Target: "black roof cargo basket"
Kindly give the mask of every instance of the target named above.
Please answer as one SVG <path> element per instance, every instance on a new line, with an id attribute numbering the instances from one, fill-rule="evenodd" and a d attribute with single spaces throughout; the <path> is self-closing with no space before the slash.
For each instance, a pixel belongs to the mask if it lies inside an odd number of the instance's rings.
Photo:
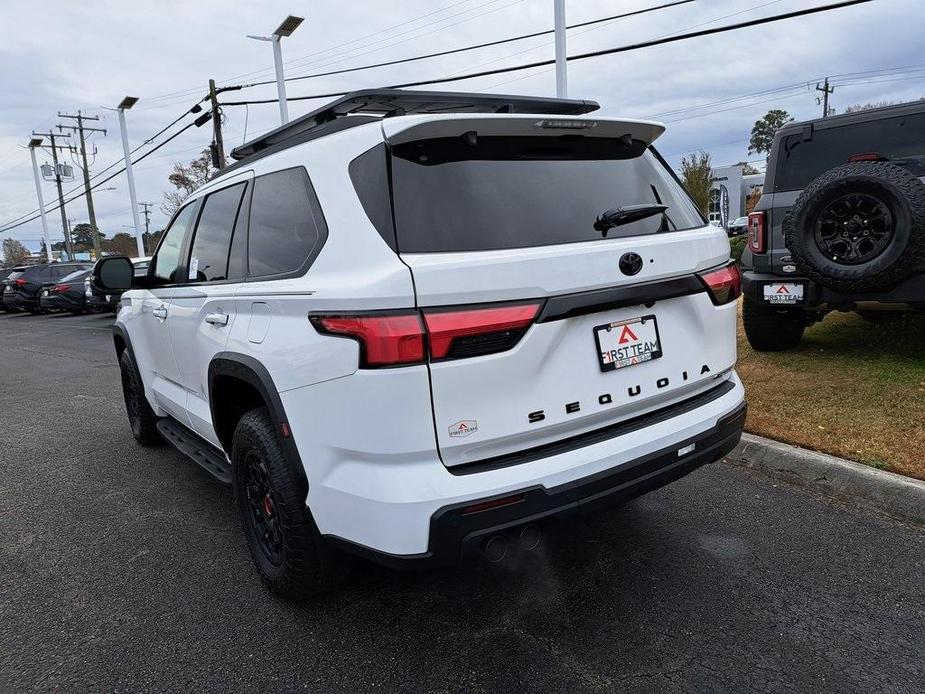
<path id="1" fill-rule="evenodd" d="M 397 89 L 368 89 L 350 93 L 234 149 L 231 154 L 232 158 L 240 160 L 322 126 L 336 119 L 352 115 L 380 116 L 385 117 L 416 114 L 465 113 L 503 113 L 569 115 L 581 115 L 597 110 L 600 105 L 594 101 L 561 99 L 538 97 L 454 92 L 416 91 Z"/>

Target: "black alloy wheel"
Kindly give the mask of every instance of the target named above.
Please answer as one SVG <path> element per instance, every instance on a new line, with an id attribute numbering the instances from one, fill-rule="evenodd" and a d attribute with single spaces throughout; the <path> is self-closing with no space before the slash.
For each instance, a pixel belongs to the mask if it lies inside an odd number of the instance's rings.
<path id="1" fill-rule="evenodd" d="M 283 533 L 279 516 L 276 512 L 276 507 L 271 479 L 265 464 L 254 449 L 250 449 L 245 455 L 245 493 L 250 512 L 249 521 L 253 535 L 260 549 L 268 561 L 275 566 L 281 566 L 283 555 Z"/>
<path id="2" fill-rule="evenodd" d="M 838 197 L 824 208 L 815 225 L 815 241 L 823 255 L 834 262 L 846 265 L 858 265 L 874 259 L 886 250 L 894 236 L 894 219 L 889 207 L 882 199 L 869 194 L 855 193 Z"/>

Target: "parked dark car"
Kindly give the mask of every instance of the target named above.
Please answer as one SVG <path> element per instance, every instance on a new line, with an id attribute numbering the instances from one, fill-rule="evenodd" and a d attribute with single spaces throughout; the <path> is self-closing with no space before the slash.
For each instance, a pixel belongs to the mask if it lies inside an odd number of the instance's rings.
<path id="1" fill-rule="evenodd" d="M 101 289 L 93 281 L 92 271 L 84 281 L 84 286 L 86 301 L 86 307 L 91 310 L 106 311 L 116 311 L 120 301 L 122 292 Z M 136 278 L 146 276 L 150 262 L 150 257 L 131 258 Z"/>
<path id="2" fill-rule="evenodd" d="M 62 278 L 58 282 L 44 285 L 40 292 L 39 301 L 40 308 L 44 310 L 62 310 L 77 314 L 84 313 L 87 309 L 84 280 L 90 275 L 91 270 L 78 270 Z"/>
<path id="3" fill-rule="evenodd" d="M 56 283 L 64 277 L 76 271 L 90 269 L 91 265 L 84 263 L 51 263 L 17 268 L 8 276 L 3 296 L 3 303 L 7 310 L 24 310 L 34 313 L 41 313 L 42 309 L 39 303 L 39 293 L 43 286 L 52 283 Z"/>
<path id="4" fill-rule="evenodd" d="M 743 235 L 747 232 L 748 226 L 748 216 L 742 216 L 730 222 L 727 228 L 727 234 L 730 238 Z"/>
<path id="5" fill-rule="evenodd" d="M 11 267 L 13 268 L 4 268 L 0 269 L 0 313 L 5 312 L 8 310 L 3 303 L 2 298 L 7 286 L 6 280 L 13 271 L 24 269 L 22 268 Z"/>
<path id="6" fill-rule="evenodd" d="M 781 351 L 799 345 L 805 328 L 832 311 L 855 311 L 871 322 L 882 322 L 911 311 L 925 312 L 925 100 L 786 125 L 775 135 L 762 196 L 749 218 L 748 245 L 742 256 L 744 331 L 754 350 Z"/>

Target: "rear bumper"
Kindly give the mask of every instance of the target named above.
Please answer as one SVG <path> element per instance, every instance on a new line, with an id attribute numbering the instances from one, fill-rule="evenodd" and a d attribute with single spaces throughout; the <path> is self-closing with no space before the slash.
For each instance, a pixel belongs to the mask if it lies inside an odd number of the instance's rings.
<path id="1" fill-rule="evenodd" d="M 765 273 L 744 269 L 742 273 L 743 295 L 758 302 L 764 302 L 763 291 L 764 286 L 770 283 L 793 282 L 802 284 L 804 288 L 804 301 L 797 305 L 806 308 L 817 308 L 823 304 L 836 308 L 849 308 L 858 303 L 882 303 L 909 304 L 915 306 L 925 306 L 925 274 L 917 274 L 910 277 L 892 290 L 884 292 L 852 293 L 846 295 L 823 286 L 806 277 L 797 275 Z"/>
<path id="2" fill-rule="evenodd" d="M 39 305 L 43 308 L 53 310 L 79 310 L 83 308 L 83 301 L 74 299 L 66 295 L 54 294 L 39 298 Z"/>
<path id="3" fill-rule="evenodd" d="M 585 447 L 514 466 L 466 475 L 453 475 L 438 461 L 426 467 L 412 464 L 399 471 L 381 463 L 365 472 L 355 468 L 350 475 L 333 475 L 329 479 L 313 480 L 309 465 L 309 505 L 321 532 L 333 545 L 391 567 L 417 568 L 451 565 L 478 551 L 485 536 L 553 518 L 563 518 L 618 504 L 674 481 L 729 452 L 739 442 L 745 418 L 744 389 L 734 373 L 729 380 L 734 386 L 707 404 Z M 523 497 L 515 504 L 466 515 L 463 510 L 481 502 L 513 496 Z"/>

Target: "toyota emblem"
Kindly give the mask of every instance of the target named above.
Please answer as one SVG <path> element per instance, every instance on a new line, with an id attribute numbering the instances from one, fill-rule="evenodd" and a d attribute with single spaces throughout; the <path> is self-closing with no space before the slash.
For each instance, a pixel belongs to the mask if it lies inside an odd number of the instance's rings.
<path id="1" fill-rule="evenodd" d="M 630 276 L 638 274 L 641 270 L 644 264 L 641 256 L 634 252 L 630 252 L 623 255 L 619 261 L 619 267 L 623 274 Z"/>

